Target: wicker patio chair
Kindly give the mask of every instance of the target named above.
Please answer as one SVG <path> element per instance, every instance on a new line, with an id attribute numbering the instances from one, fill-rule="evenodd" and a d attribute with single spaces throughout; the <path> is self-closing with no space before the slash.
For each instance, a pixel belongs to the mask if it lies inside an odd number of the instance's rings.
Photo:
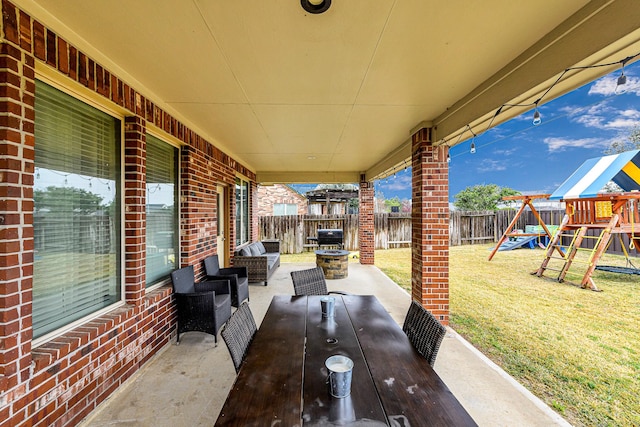
<path id="1" fill-rule="evenodd" d="M 204 265 L 207 276 L 207 280 L 229 280 L 231 288 L 231 302 L 232 306 L 238 308 L 244 300 L 249 300 L 248 271 L 247 267 L 234 267 L 220 268 L 219 265 L 218 255 L 212 255 L 204 259 Z"/>
<path id="2" fill-rule="evenodd" d="M 433 366 L 435 362 L 440 345 L 446 333 L 446 329 L 432 314 L 416 301 L 412 301 L 403 325 L 403 330 L 416 350 Z"/>
<path id="3" fill-rule="evenodd" d="M 188 266 L 171 272 L 171 276 L 177 308 L 177 343 L 179 344 L 181 332 L 198 331 L 213 334 L 217 346 L 217 333 L 231 315 L 231 301 L 229 280 L 209 280 L 195 283 L 193 266 Z"/>
<path id="4" fill-rule="evenodd" d="M 246 355 L 248 349 L 257 331 L 256 324 L 248 303 L 241 303 L 239 308 L 234 312 L 229 320 L 221 331 L 221 335 L 226 344 L 231 356 L 237 374 Z"/>
<path id="5" fill-rule="evenodd" d="M 319 267 L 309 269 L 290 272 L 293 283 L 295 296 L 304 295 L 320 295 L 335 294 L 348 295 L 348 293 L 340 291 L 334 291 L 328 292 L 323 269 Z"/>

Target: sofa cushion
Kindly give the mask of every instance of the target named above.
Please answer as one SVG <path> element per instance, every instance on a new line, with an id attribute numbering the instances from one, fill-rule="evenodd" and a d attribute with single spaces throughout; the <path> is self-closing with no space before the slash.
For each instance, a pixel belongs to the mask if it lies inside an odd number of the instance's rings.
<path id="1" fill-rule="evenodd" d="M 251 256 L 251 252 L 249 247 L 247 245 L 239 250 L 239 254 L 242 256 Z"/>
<path id="2" fill-rule="evenodd" d="M 266 253 L 268 267 L 270 270 L 273 266 L 273 265 L 277 263 L 280 257 L 280 254 L 278 253 Z"/>
<path id="3" fill-rule="evenodd" d="M 249 245 L 249 246 L 251 253 L 252 256 L 257 256 L 261 255 L 260 250 L 256 243 L 253 243 Z"/>
<path id="4" fill-rule="evenodd" d="M 265 254 L 267 252 L 262 242 L 256 242 L 255 244 L 258 249 L 259 249 L 260 253 L 261 254 Z"/>

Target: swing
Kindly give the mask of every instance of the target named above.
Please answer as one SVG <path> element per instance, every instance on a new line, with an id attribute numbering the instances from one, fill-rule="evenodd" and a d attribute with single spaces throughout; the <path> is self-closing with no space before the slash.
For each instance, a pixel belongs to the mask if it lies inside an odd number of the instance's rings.
<path id="1" fill-rule="evenodd" d="M 613 265 L 596 265 L 596 270 L 605 271 L 610 273 L 627 274 L 636 274 L 640 275 L 640 268 L 637 267 L 632 263 L 626 248 L 622 240 L 622 236 L 618 233 L 618 239 L 620 239 L 620 247 L 622 247 L 622 250 L 627 261 L 627 267 L 620 267 Z M 634 250 L 636 246 L 635 240 L 638 238 L 635 235 L 633 217 L 633 212 L 631 215 L 631 238 L 629 242 L 629 249 Z"/>

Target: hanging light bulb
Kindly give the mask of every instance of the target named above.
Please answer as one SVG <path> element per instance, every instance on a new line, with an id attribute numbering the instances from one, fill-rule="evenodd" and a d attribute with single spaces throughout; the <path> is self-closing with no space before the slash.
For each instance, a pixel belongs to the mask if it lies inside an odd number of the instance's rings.
<path id="1" fill-rule="evenodd" d="M 476 138 L 474 138 L 471 143 L 470 150 L 471 155 L 476 153 L 475 139 Z"/>
<path id="2" fill-rule="evenodd" d="M 533 125 L 536 126 L 540 125 L 541 123 L 541 117 L 540 113 L 536 107 L 533 117 Z"/>
<path id="3" fill-rule="evenodd" d="M 447 163 L 451 163 L 451 157 L 449 152 L 447 152 Z"/>
<path id="4" fill-rule="evenodd" d="M 627 89 L 626 87 L 627 79 L 626 75 L 624 73 L 624 67 L 623 65 L 621 75 L 619 76 L 617 80 L 617 84 L 615 89 L 615 93 L 616 95 L 620 95 L 625 93 Z"/>

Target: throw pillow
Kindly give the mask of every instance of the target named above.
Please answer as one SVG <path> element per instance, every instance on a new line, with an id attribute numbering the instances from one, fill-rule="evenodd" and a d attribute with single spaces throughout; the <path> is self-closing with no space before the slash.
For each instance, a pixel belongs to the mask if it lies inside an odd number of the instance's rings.
<path id="1" fill-rule="evenodd" d="M 261 255 L 260 251 L 256 243 L 253 243 L 249 245 L 249 246 L 251 253 L 252 256 L 257 256 Z"/>

